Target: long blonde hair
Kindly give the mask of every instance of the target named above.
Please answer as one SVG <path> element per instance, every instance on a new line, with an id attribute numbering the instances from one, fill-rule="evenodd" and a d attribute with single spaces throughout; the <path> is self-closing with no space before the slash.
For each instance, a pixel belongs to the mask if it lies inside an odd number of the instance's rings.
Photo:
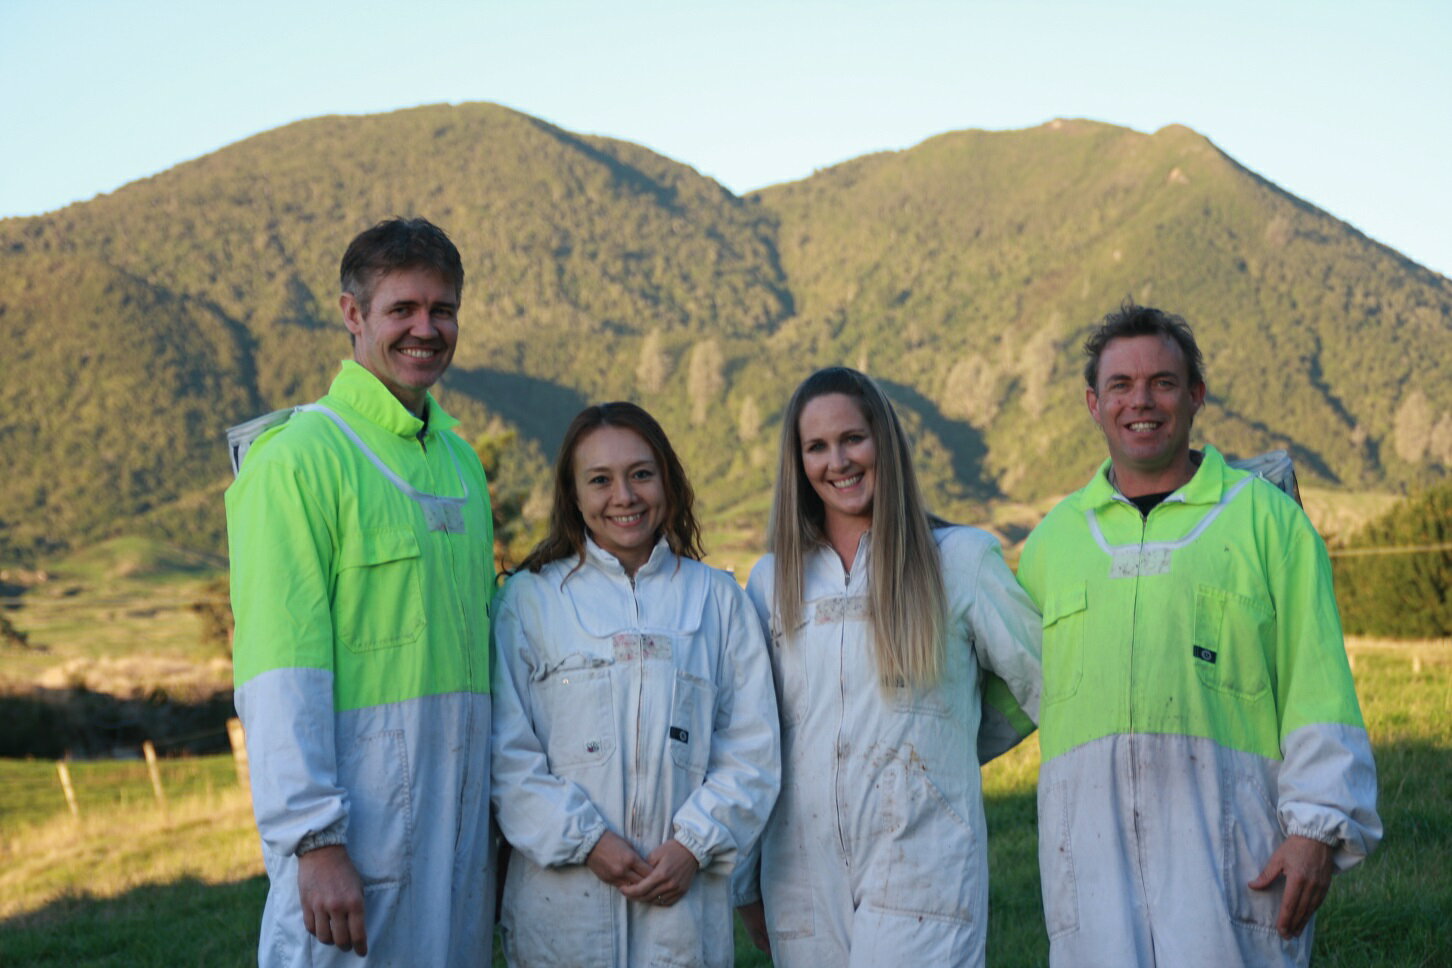
<path id="1" fill-rule="evenodd" d="M 804 573 L 806 557 L 826 541 L 824 505 L 805 475 L 801 453 L 800 419 L 806 404 L 820 395 L 843 394 L 859 403 L 876 447 L 875 486 L 870 534 L 869 599 L 879 680 L 885 688 L 904 686 L 924 687 L 937 683 L 942 673 L 946 619 L 946 595 L 938 551 L 930 530 L 936 520 L 927 513 L 911 459 L 907 437 L 889 400 L 873 380 L 852 368 L 830 366 L 813 374 L 794 391 L 783 418 L 777 478 L 768 529 L 768 547 L 775 556 L 773 613 L 778 630 L 786 639 L 804 619 Z"/>

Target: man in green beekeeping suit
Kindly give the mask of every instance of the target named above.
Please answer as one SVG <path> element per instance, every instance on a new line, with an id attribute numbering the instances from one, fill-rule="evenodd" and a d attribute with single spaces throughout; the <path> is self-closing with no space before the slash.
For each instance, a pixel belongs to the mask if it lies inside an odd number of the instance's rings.
<path id="1" fill-rule="evenodd" d="M 1212 446 L 1190 449 L 1191 426 L 1206 397 L 1200 352 L 1185 321 L 1156 309 L 1129 305 L 1108 316 L 1087 342 L 1086 401 L 1110 454 L 1086 486 L 1060 503 L 1030 536 L 1020 560 L 1019 579 L 1044 614 L 1039 851 L 1052 966 L 1169 965 L 1185 968 L 1308 964 L 1313 915 L 1327 894 L 1333 872 L 1359 863 L 1380 839 L 1375 771 L 1346 656 L 1325 547 L 1296 501 L 1262 478 L 1231 468 Z"/>
<path id="2" fill-rule="evenodd" d="M 458 251 L 442 230 L 422 219 L 382 221 L 353 240 L 342 260 L 340 308 L 354 345 L 326 395 L 255 439 L 226 498 L 236 630 L 234 649 L 236 704 L 246 729 L 254 807 L 270 882 L 259 948 L 260 965 L 325 964 L 485 965 L 490 952 L 493 884 L 488 847 L 490 696 L 488 603 L 493 585 L 492 527 L 485 476 L 475 453 L 452 429 L 456 423 L 427 392 L 452 362 L 464 274 Z"/>

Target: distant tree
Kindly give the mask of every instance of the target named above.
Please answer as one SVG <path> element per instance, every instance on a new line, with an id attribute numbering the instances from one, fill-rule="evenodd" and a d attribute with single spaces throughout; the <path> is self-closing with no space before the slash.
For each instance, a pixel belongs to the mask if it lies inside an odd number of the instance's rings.
<path id="1" fill-rule="evenodd" d="M 755 440 L 760 430 L 761 420 L 758 404 L 754 395 L 747 395 L 742 402 L 738 411 L 737 426 L 738 438 L 746 443 Z"/>
<path id="2" fill-rule="evenodd" d="M 724 388 L 724 362 L 719 344 L 712 337 L 696 342 L 691 353 L 688 372 L 688 387 L 691 405 L 691 423 L 698 426 L 706 422 L 712 404 Z"/>
<path id="3" fill-rule="evenodd" d="M 1398 456 L 1409 463 L 1419 463 L 1427 451 L 1436 415 L 1425 394 L 1419 389 L 1413 389 L 1403 400 L 1394 417 L 1393 436 L 1394 448 Z"/>
<path id="4" fill-rule="evenodd" d="M 1336 586 L 1344 626 L 1349 633 L 1396 637 L 1439 637 L 1452 635 L 1452 550 L 1446 546 L 1452 542 L 1452 481 L 1446 481 L 1403 503 L 1369 525 L 1350 544 L 1350 550 L 1385 548 L 1406 549 L 1386 554 L 1341 555 L 1332 559 Z"/>
<path id="5" fill-rule="evenodd" d="M 1427 451 L 1429 456 L 1439 462 L 1445 468 L 1452 469 L 1452 409 L 1443 413 L 1440 418 L 1432 429 L 1428 438 Z"/>
<path id="6" fill-rule="evenodd" d="M 645 336 L 640 349 L 636 372 L 637 383 L 644 392 L 657 393 L 662 390 L 670 374 L 670 360 L 661 345 L 660 330 L 653 329 Z"/>
<path id="7" fill-rule="evenodd" d="M 28 634 L 16 628 L 4 614 L 0 612 L 0 645 L 22 648 L 29 648 L 28 639 Z"/>

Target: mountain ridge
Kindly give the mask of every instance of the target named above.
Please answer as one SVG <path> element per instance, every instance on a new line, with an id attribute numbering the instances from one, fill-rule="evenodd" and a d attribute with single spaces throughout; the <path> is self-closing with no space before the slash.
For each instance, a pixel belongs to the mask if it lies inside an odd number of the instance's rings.
<path id="1" fill-rule="evenodd" d="M 220 429 L 257 413 L 319 396 L 348 345 L 336 312 L 336 261 L 351 235 L 388 214 L 424 214 L 451 232 L 467 268 L 459 352 L 439 395 L 474 434 L 508 439 L 499 475 L 526 507 L 573 407 L 592 399 L 632 397 L 660 416 L 691 470 L 707 517 L 720 530 L 759 534 L 774 464 L 774 425 L 793 385 L 814 367 L 842 361 L 882 377 L 914 434 L 932 502 L 959 520 L 981 520 L 990 501 L 1031 500 L 1077 488 L 1103 451 L 1082 410 L 1078 347 L 1086 328 L 1127 295 L 1185 314 L 1206 346 L 1211 400 L 1199 434 L 1234 452 L 1289 446 L 1309 479 L 1336 486 L 1418 489 L 1452 468 L 1452 386 L 1436 375 L 1452 365 L 1452 284 L 1242 166 L 1192 129 L 1171 124 L 1150 135 L 1094 121 L 1063 119 L 1015 132 L 947 131 L 909 149 L 852 158 L 803 178 L 738 196 L 688 166 L 626 141 L 574 133 L 499 105 L 469 104 L 296 121 L 49 215 L 0 220 L 0 318 L 13 342 L 0 367 L 0 460 L 12 471 L 0 485 L 0 560 L 23 560 L 132 530 L 218 552 L 223 534 L 217 497 L 227 479 Z"/>

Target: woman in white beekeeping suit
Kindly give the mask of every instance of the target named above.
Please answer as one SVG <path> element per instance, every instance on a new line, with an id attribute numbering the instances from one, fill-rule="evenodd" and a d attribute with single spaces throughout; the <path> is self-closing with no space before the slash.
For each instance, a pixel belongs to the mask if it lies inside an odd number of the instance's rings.
<path id="1" fill-rule="evenodd" d="M 781 796 L 760 844 L 760 901 L 740 909 L 753 937 L 782 968 L 903 965 L 983 965 L 987 916 L 987 859 L 979 766 L 980 728 L 1017 722 L 1019 735 L 1031 730 L 1038 711 L 1040 618 L 1007 569 L 995 538 L 978 529 L 946 525 L 926 513 L 903 429 L 891 404 L 872 380 L 855 370 L 837 367 L 817 371 L 795 391 L 785 412 L 767 555 L 754 567 L 747 590 L 769 634 L 781 716 L 783 776 Z M 984 683 L 991 679 L 1003 690 L 1004 712 L 983 702 Z"/>
<path id="2" fill-rule="evenodd" d="M 506 958 L 515 966 L 731 965 L 734 959 L 729 878 L 764 826 L 780 786 L 779 736 L 770 667 L 759 623 L 743 592 L 729 575 L 704 565 L 690 484 L 666 436 L 652 416 L 632 403 L 609 403 L 585 408 L 568 427 L 556 462 L 550 532 L 509 580 L 494 608 L 497 667 L 494 678 L 492 797 L 500 829 L 513 848 L 503 895 L 502 929 Z"/>

